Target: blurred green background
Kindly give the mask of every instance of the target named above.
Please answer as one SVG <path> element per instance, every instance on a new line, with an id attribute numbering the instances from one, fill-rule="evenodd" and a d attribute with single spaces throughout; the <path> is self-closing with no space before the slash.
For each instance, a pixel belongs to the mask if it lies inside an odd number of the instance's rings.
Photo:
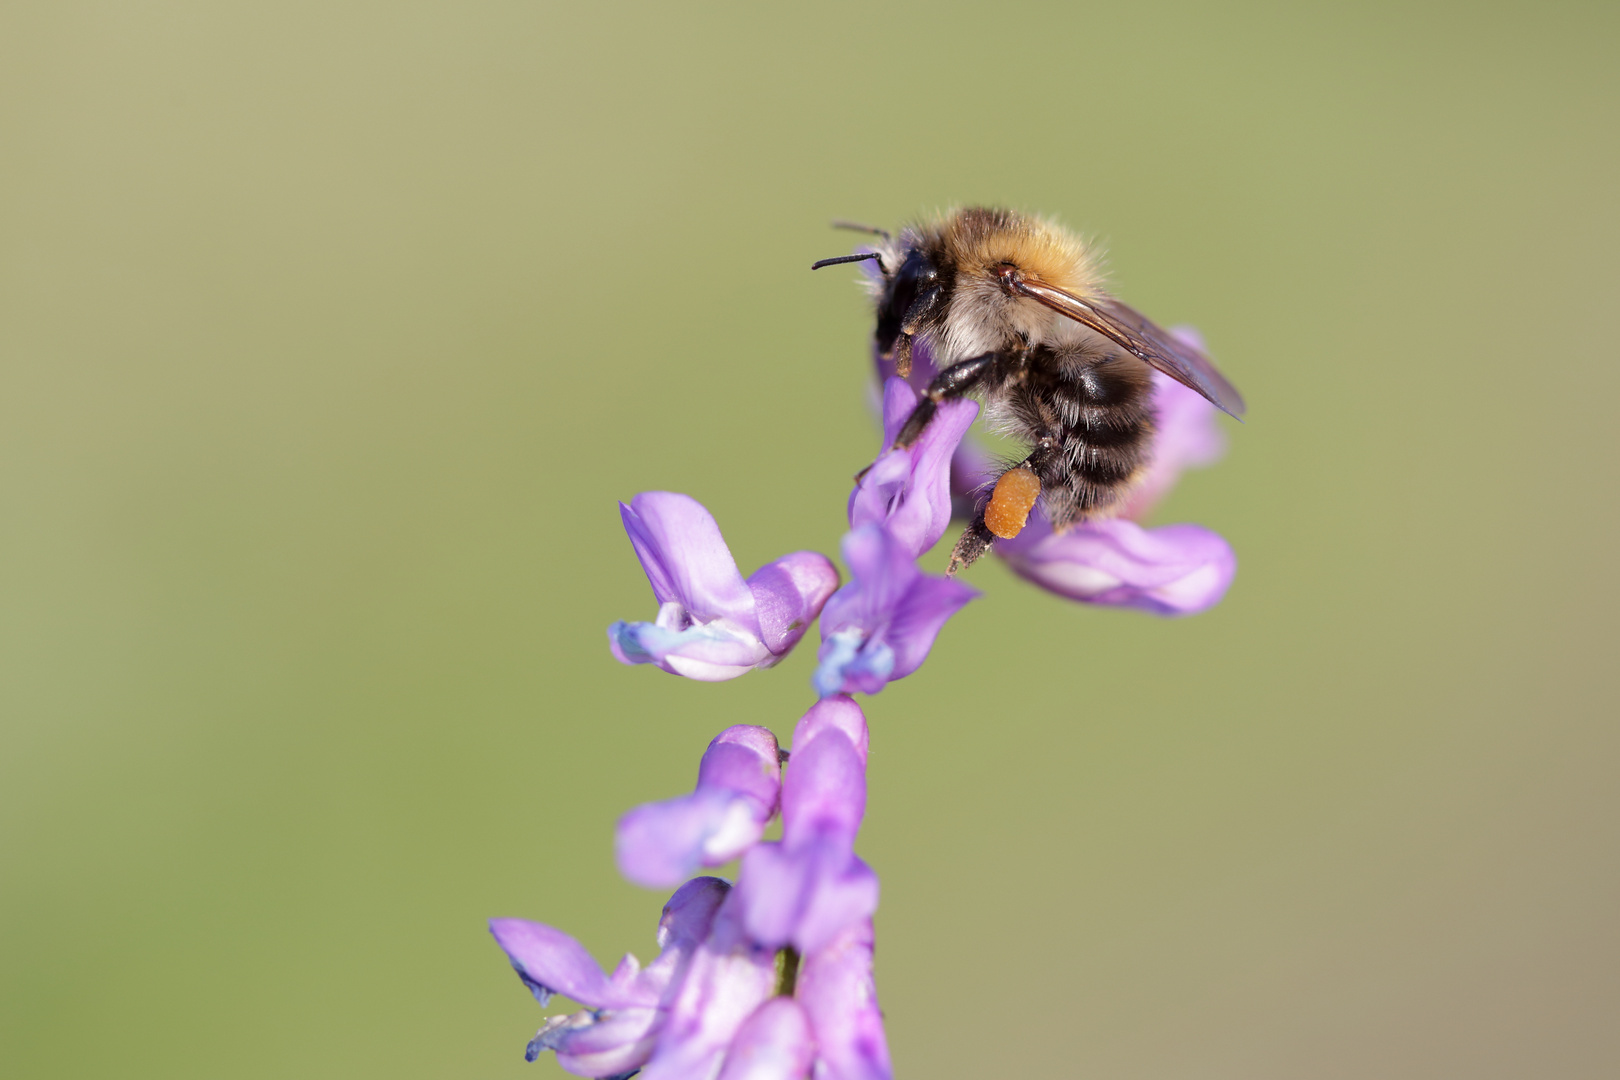
<path id="1" fill-rule="evenodd" d="M 877 447 L 865 401 L 867 314 L 852 272 L 806 270 L 854 241 L 825 227 L 839 215 L 889 224 L 950 203 L 985 200 L 1052 214 L 1106 243 L 1118 292 L 1162 321 L 1195 323 L 1252 406 L 1222 465 L 1187 477 L 1158 519 L 1201 521 L 1232 539 L 1241 573 L 1219 609 L 1178 623 L 1063 603 L 984 562 L 970 576 L 986 595 L 951 623 L 924 671 L 870 700 L 872 805 L 861 849 L 883 876 L 878 979 L 901 1077 L 1609 1077 L 1620 1073 L 1620 757 L 1615 686 L 1620 20 L 1613 5 L 965 5 L 729 5 L 65 3 L 0 7 L 0 1072 L 17 1077 L 555 1077 L 521 1052 L 541 1016 L 482 929 L 487 915 L 525 915 L 572 930 L 607 964 L 628 948 L 649 959 L 661 896 L 625 884 L 611 863 L 611 824 L 627 806 L 689 790 L 704 742 L 726 724 L 765 723 L 785 737 L 810 699 L 811 646 L 772 672 L 707 686 L 613 663 L 602 629 L 655 610 L 613 507 L 640 489 L 685 490 L 714 511 L 745 571 L 790 549 L 836 550 L 849 478 Z"/>

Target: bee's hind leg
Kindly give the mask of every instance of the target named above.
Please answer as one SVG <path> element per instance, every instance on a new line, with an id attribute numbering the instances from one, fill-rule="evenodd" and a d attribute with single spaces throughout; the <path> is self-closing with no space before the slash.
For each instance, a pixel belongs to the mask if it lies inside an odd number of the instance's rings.
<path id="1" fill-rule="evenodd" d="M 953 548 L 946 574 L 947 578 L 953 576 L 960 570 L 968 566 L 990 550 L 996 538 L 986 525 L 984 512 L 981 510 L 964 530 Z"/>
<path id="2" fill-rule="evenodd" d="M 1043 492 L 1042 474 L 1058 454 L 1057 440 L 1045 437 L 1024 460 L 1008 467 L 999 476 L 990 496 L 964 531 L 953 549 L 946 576 L 952 576 L 961 568 L 969 566 L 989 550 L 997 538 L 1011 539 L 1021 532 L 1033 507 Z"/>
<path id="3" fill-rule="evenodd" d="M 895 439 L 894 448 L 907 448 L 915 442 L 935 413 L 940 403 L 965 395 L 976 387 L 990 371 L 1003 354 L 995 352 L 989 352 L 956 363 L 942 371 L 932 380 L 923 396 Z"/>

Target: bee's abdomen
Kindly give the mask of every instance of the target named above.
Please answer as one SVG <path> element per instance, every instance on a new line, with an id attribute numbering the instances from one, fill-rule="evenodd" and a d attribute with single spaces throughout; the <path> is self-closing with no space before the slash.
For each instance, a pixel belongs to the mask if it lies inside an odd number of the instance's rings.
<path id="1" fill-rule="evenodd" d="M 1047 508 L 1055 526 L 1060 528 L 1080 519 L 1102 515 L 1121 501 L 1148 461 L 1154 430 L 1151 402 L 1152 378 L 1147 366 L 1133 358 L 1112 357 L 1081 365 L 1037 364 L 1026 388 L 1020 415 L 1032 421 L 1030 434 L 1050 448 L 1040 468 Z"/>

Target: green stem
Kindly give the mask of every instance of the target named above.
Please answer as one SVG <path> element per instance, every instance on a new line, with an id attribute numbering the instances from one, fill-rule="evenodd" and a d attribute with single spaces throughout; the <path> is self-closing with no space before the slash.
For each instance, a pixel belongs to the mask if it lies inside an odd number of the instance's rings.
<path id="1" fill-rule="evenodd" d="M 776 959 L 777 982 L 776 995 L 790 997 L 794 995 L 800 962 L 800 954 L 790 946 L 779 950 Z"/>

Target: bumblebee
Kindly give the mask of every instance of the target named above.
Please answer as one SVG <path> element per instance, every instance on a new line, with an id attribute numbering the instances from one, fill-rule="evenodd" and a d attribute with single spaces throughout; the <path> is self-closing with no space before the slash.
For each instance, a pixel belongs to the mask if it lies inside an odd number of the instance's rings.
<path id="1" fill-rule="evenodd" d="M 971 393 L 982 394 L 989 422 L 1029 445 L 1028 456 L 1005 466 L 953 550 L 948 574 L 973 563 L 998 539 L 1016 537 L 1038 499 L 1056 531 L 1116 512 L 1148 464 L 1154 437 L 1152 368 L 1186 385 L 1235 418 L 1245 411 L 1242 397 L 1201 350 L 1169 333 L 1103 290 L 1095 254 L 1082 240 L 1052 222 L 1002 209 L 974 207 L 905 228 L 899 233 L 841 222 L 834 225 L 873 234 L 872 251 L 814 262 L 812 269 L 870 259 L 881 273 L 872 286 L 876 309 L 875 346 L 903 378 L 910 373 L 913 342 L 923 340 L 939 370 L 893 444 L 907 448 L 920 436 L 941 402 Z"/>

